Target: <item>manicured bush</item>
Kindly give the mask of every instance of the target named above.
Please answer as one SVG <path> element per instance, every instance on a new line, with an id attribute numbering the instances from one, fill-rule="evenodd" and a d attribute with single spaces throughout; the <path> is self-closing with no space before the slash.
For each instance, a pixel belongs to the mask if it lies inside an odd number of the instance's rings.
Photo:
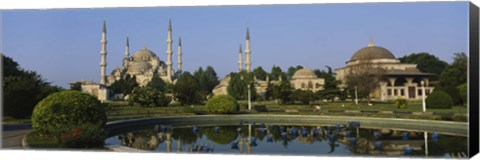
<path id="1" fill-rule="evenodd" d="M 426 107 L 429 108 L 434 108 L 447 109 L 451 109 L 453 104 L 453 101 L 449 94 L 446 93 L 446 92 L 438 90 L 434 90 L 426 99 Z"/>
<path id="2" fill-rule="evenodd" d="M 408 104 L 406 100 L 402 98 L 397 98 L 395 101 L 395 106 L 396 104 L 397 108 L 407 108 Z"/>
<path id="3" fill-rule="evenodd" d="M 71 126 L 68 132 L 63 133 L 60 138 L 61 140 L 61 145 L 62 147 L 71 148 L 102 148 L 104 144 L 104 141 L 106 137 L 106 133 L 104 131 L 102 127 L 88 123 L 86 123 L 75 127 Z"/>
<path id="4" fill-rule="evenodd" d="M 107 117 L 106 118 L 105 107 L 96 98 L 88 94 L 77 91 L 64 91 L 52 94 L 40 101 L 35 107 L 32 116 L 32 127 L 42 135 L 57 138 L 55 139 L 60 140 L 62 134 L 64 134 L 70 131 L 74 128 L 84 125 L 91 125 L 100 128 L 105 125 Z"/>
<path id="5" fill-rule="evenodd" d="M 207 111 L 210 113 L 221 113 L 219 114 L 227 113 L 231 113 L 238 112 L 239 110 L 239 106 L 236 100 L 236 99 L 231 96 L 227 95 L 217 95 L 209 99 L 206 105 L 207 107 Z"/>

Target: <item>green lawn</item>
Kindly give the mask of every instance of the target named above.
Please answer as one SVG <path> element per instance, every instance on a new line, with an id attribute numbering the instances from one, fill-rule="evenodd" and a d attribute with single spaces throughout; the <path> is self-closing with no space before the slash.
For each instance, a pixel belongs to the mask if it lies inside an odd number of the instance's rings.
<path id="1" fill-rule="evenodd" d="M 397 108 L 393 103 L 376 103 L 371 106 L 364 103 L 357 105 L 350 102 L 322 102 L 317 104 L 322 106 L 322 113 L 314 112 L 313 113 L 314 105 L 293 104 L 285 105 L 280 105 L 273 102 L 252 102 L 252 111 L 248 110 L 246 101 L 240 101 L 240 112 L 244 114 L 270 114 L 293 115 L 326 115 L 349 116 L 374 117 L 391 118 L 403 118 L 420 119 L 443 120 L 466 121 L 467 117 L 467 108 L 463 106 L 455 106 L 451 109 L 427 109 L 427 112 L 436 112 L 441 115 L 400 115 L 396 114 L 366 113 L 331 113 L 326 110 L 340 110 L 359 111 L 363 110 L 376 111 L 390 111 L 413 112 L 421 112 L 422 110 L 421 102 L 410 102 L 407 108 L 401 109 Z M 149 107 L 133 106 L 125 104 L 116 104 L 111 106 L 107 112 L 109 121 L 116 120 L 125 119 L 140 118 L 153 117 L 170 116 L 187 115 L 206 114 L 206 108 L 204 105 L 184 106 L 177 105 L 166 107 Z M 253 110 L 255 105 L 265 105 L 268 110 L 292 110 L 295 112 L 257 112 Z M 307 111 L 312 109 L 312 112 L 300 112 L 303 111 Z"/>

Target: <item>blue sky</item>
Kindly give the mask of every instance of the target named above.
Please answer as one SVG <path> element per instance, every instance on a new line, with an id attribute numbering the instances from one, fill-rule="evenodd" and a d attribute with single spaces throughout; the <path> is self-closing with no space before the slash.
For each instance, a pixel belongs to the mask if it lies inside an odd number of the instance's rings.
<path id="1" fill-rule="evenodd" d="M 168 19 L 172 19 L 174 42 L 174 66 L 176 70 L 176 51 L 179 35 L 182 35 L 183 65 L 184 70 L 192 72 L 200 67 L 213 66 L 221 78 L 230 72 L 237 71 L 238 45 L 245 46 L 245 28 L 250 27 L 252 54 L 252 69 L 261 66 L 269 72 L 273 65 L 280 65 L 284 71 L 288 66 L 301 65 L 311 69 L 325 69 L 325 65 L 337 68 L 344 66 L 346 61 L 358 50 L 367 46 L 371 35 L 375 45 L 385 47 L 397 57 L 420 52 L 428 52 L 437 56 L 444 61 L 451 62 L 454 52 L 467 52 L 468 42 L 468 2 L 426 2 L 422 3 L 387 3 L 290 5 L 238 6 L 136 8 L 30 10 L 2 11 L 3 53 L 16 61 L 24 68 L 36 71 L 53 84 L 67 88 L 69 82 L 81 80 L 99 80 L 100 70 L 101 26 L 104 19 L 107 23 L 108 54 L 107 59 L 107 73 L 121 65 L 124 52 L 126 35 L 130 37 L 130 50 L 131 54 L 145 46 L 158 55 L 162 61 L 166 60 L 166 43 Z"/>

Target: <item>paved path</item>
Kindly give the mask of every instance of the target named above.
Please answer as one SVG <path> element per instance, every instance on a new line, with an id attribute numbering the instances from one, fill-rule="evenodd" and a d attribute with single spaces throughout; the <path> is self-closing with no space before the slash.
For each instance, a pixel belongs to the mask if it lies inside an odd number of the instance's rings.
<path id="1" fill-rule="evenodd" d="M 2 148 L 15 149 L 22 149 L 22 139 L 24 135 L 32 131 L 32 129 L 31 124 L 3 124 L 2 141 Z"/>

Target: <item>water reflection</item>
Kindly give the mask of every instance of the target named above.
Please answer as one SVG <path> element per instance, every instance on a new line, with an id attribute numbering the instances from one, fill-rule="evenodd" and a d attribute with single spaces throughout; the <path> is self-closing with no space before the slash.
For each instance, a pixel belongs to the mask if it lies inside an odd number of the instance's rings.
<path id="1" fill-rule="evenodd" d="M 442 135 L 435 133 L 403 131 L 387 129 L 374 129 L 360 128 L 359 124 L 339 124 L 332 126 L 288 126 L 265 124 L 257 124 L 244 122 L 240 125 L 203 127 L 204 126 L 182 127 L 155 126 L 151 129 L 126 133 L 115 136 L 106 140 L 106 144 L 119 144 L 130 147 L 144 150 L 164 152 L 172 152 L 172 147 L 176 147 L 176 152 L 214 153 L 261 154 L 287 154 L 310 155 L 359 155 L 366 156 L 370 155 L 379 156 L 418 156 L 441 157 L 455 157 L 468 155 L 467 148 L 467 138 L 465 137 Z"/>

